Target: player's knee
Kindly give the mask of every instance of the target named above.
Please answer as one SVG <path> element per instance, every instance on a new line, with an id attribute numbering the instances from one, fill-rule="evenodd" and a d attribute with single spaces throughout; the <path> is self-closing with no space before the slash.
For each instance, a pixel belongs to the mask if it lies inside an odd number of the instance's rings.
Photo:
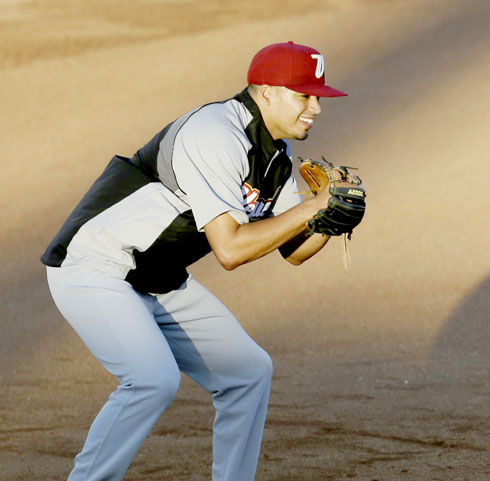
<path id="1" fill-rule="evenodd" d="M 167 374 L 158 376 L 154 381 L 155 395 L 163 401 L 169 403 L 172 401 L 176 394 L 179 387 L 180 381 L 180 376 L 178 372 L 171 375 Z"/>
<path id="2" fill-rule="evenodd" d="M 134 387 L 141 392 L 142 397 L 147 399 L 148 402 L 156 405 L 157 406 L 167 406 L 171 403 L 175 396 L 179 387 L 180 381 L 180 375 L 178 371 L 174 372 L 166 369 L 162 369 L 160 371 L 149 373 L 143 378 L 141 378 L 134 383 Z"/>
<path id="3" fill-rule="evenodd" d="M 251 373 L 253 373 L 253 379 L 257 382 L 264 382 L 268 383 L 272 377 L 273 369 L 273 364 L 271 358 L 267 352 L 261 349 L 260 348 L 254 356 L 250 363 Z"/>

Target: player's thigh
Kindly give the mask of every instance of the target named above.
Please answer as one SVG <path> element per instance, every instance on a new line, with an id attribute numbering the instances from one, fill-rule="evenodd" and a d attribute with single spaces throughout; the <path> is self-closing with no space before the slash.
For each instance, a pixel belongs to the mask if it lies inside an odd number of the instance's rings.
<path id="1" fill-rule="evenodd" d="M 158 297 L 161 309 L 156 318 L 172 350 L 181 370 L 195 379 L 211 391 L 222 388 L 226 384 L 242 379 L 246 381 L 262 376 L 271 376 L 272 365 L 269 355 L 250 337 L 230 311 L 210 292 L 195 279 L 190 278 L 184 287 L 169 294 Z"/>
<path id="2" fill-rule="evenodd" d="M 155 321 L 152 311 L 153 297 L 139 295 L 126 281 L 109 276 L 104 273 L 81 268 L 48 268 L 48 281 L 53 298 L 59 310 L 98 360 L 105 366 L 108 371 L 120 378 L 121 382 L 141 382 L 146 378 L 153 378 L 166 370 L 170 374 L 172 370 L 177 371 L 175 360 L 166 340 Z"/>

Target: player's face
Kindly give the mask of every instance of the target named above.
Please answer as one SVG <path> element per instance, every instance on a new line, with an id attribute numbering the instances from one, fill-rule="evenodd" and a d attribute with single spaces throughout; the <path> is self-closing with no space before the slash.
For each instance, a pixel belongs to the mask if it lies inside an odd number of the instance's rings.
<path id="1" fill-rule="evenodd" d="M 305 140 L 308 136 L 308 132 L 312 127 L 315 119 L 321 112 L 321 108 L 318 97 L 307 95 L 293 91 L 284 87 L 270 87 L 270 107 L 267 125 L 269 131 L 274 139 L 289 138 L 287 139 Z"/>

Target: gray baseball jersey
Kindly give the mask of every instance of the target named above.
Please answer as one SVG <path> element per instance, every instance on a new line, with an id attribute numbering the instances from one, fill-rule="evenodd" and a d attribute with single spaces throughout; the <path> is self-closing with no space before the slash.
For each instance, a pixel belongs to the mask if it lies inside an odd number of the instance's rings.
<path id="1" fill-rule="evenodd" d="M 187 113 L 168 125 L 130 158 L 116 155 L 70 215 L 41 258 L 45 265 L 53 267 L 84 264 L 126 280 L 137 290 L 144 293 L 165 293 L 179 287 L 188 277 L 186 267 L 211 251 L 202 227 L 220 215 L 227 212 L 240 224 L 279 214 L 301 202 L 293 174 L 290 148 L 287 141 L 273 139 L 267 130 L 256 105 L 245 89 L 231 99 L 204 105 Z"/>

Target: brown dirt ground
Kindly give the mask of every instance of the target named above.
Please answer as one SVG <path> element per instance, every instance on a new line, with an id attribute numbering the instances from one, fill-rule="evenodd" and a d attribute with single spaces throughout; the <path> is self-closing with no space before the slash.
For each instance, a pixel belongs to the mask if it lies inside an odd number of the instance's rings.
<path id="1" fill-rule="evenodd" d="M 328 83 L 350 93 L 348 98 L 323 100 L 324 112 L 307 142 L 294 144 L 296 155 L 319 157 L 324 153 L 334 162 L 358 166 L 369 193 L 367 216 L 350 243 L 352 263 L 344 270 L 340 242 L 334 239 L 324 251 L 300 268 L 289 266 L 276 255 L 225 273 L 210 255 L 190 270 L 232 309 L 252 336 L 272 355 L 276 370 L 257 481 L 336 480 L 481 481 L 490 479 L 489 376 L 490 345 L 489 162 L 490 102 L 490 3 L 486 0 L 306 0 L 302 2 L 255 0 L 245 2 L 182 0 L 0 0 L 0 131 L 2 151 L 1 207 L 0 463 L 2 480 L 65 480 L 91 421 L 115 385 L 59 315 L 49 297 L 39 256 L 69 211 L 114 153 L 130 155 L 175 116 L 203 102 L 229 97 L 244 86 L 246 69 L 253 54 L 267 43 L 290 40 L 313 45 L 326 55 Z M 207 394 L 185 377 L 177 398 L 153 430 L 127 473 L 126 480 L 210 480 L 212 406 Z"/>

